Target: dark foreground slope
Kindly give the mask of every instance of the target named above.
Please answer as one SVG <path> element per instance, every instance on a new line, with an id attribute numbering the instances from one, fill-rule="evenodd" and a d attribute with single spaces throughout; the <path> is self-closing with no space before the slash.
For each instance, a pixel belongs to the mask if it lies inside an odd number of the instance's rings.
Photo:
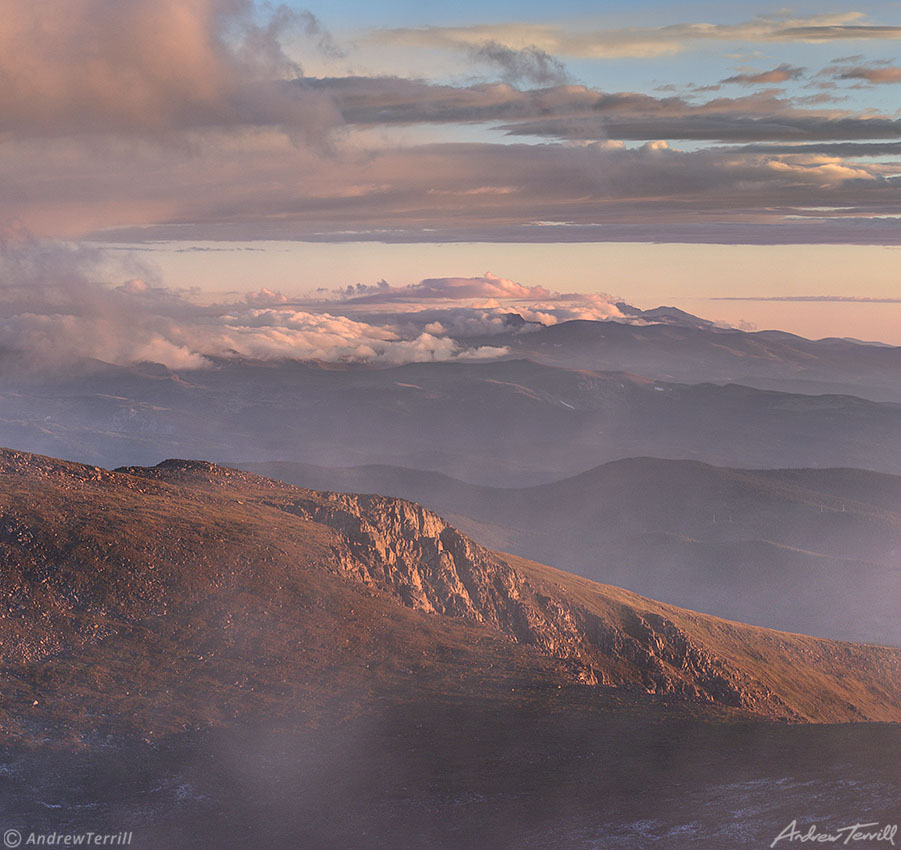
<path id="1" fill-rule="evenodd" d="M 897 740 L 893 727 L 865 724 L 813 727 L 760 721 L 895 721 L 899 719 L 899 650 L 832 642 L 749 627 L 685 611 L 482 548 L 418 505 L 392 499 L 313 493 L 200 462 L 172 461 L 155 468 L 112 472 L 6 451 L 0 460 L 0 553 L 6 598 L 0 629 L 4 683 L 0 813 L 5 823 L 28 829 L 134 829 L 138 847 L 256 847 L 278 841 L 301 847 L 518 847 L 673 846 L 673 830 L 700 847 L 746 846 L 783 828 L 786 817 L 847 809 L 883 817 L 892 796 L 888 755 Z M 806 805 L 814 782 L 816 806 Z"/>
<path id="2" fill-rule="evenodd" d="M 411 499 L 435 511 L 487 545 L 547 563 L 578 574 L 701 611 L 764 626 L 846 640 L 901 644 L 898 602 L 901 597 L 901 477 L 855 469 L 744 470 L 715 467 L 693 461 L 636 458 L 613 462 L 552 484 L 523 488 L 493 488 L 468 484 L 437 473 L 386 466 L 332 468 L 279 462 L 247 464 L 245 468 L 301 486 L 341 491 L 374 492 Z"/>

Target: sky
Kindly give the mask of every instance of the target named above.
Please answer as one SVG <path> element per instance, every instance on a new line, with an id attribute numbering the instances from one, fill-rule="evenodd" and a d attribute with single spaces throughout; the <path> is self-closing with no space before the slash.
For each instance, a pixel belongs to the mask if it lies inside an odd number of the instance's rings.
<path id="1" fill-rule="evenodd" d="M 444 318 L 516 308 L 557 322 L 575 314 L 609 318 L 618 299 L 646 308 L 665 303 L 740 328 L 780 328 L 812 337 L 843 336 L 901 343 L 901 21 L 898 3 L 814 4 L 611 2 L 461 2 L 443 5 L 343 0 L 317 6 L 227 0 L 82 0 L 0 1 L 0 348 L 44 326 L 49 342 L 65 324 L 72 340 L 89 335 L 88 310 L 75 307 L 71 288 L 103 315 L 153 314 L 151 336 L 202 306 L 218 318 L 218 342 L 198 350 L 187 333 L 162 335 L 186 363 L 232 345 L 239 324 L 267 291 L 268 343 L 249 346 L 254 352 L 285 351 L 296 328 L 281 327 L 288 311 L 376 321 L 353 298 L 388 294 L 391 306 L 376 336 L 396 335 L 374 358 L 427 334 L 422 356 L 461 356 L 435 312 L 438 289 L 419 282 L 440 280 Z M 398 331 L 396 290 L 405 292 L 403 312 L 423 314 L 414 331 Z M 138 356 L 122 330 L 110 357 Z M 306 335 L 323 332 L 319 319 L 303 319 Z"/>

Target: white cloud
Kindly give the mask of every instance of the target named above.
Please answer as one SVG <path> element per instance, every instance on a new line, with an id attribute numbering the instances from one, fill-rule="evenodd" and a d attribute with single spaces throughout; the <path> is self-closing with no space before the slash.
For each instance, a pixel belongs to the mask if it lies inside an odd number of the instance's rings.
<path id="1" fill-rule="evenodd" d="M 57 244 L 21 242 L 5 245 L 0 256 L 0 346 L 4 368 L 33 369 L 72 367 L 92 359 L 122 365 L 143 361 L 159 362 L 171 368 L 188 369 L 210 366 L 211 358 L 295 359 L 337 362 L 396 363 L 496 357 L 507 352 L 497 347 L 468 348 L 445 334 L 438 335 L 417 327 L 402 329 L 331 314 L 323 304 L 319 310 L 300 310 L 286 303 L 284 296 L 263 289 L 231 304 L 200 304 L 175 291 L 132 277 L 116 287 L 102 281 L 112 271 L 106 258 L 98 252 Z"/>
<path id="2" fill-rule="evenodd" d="M 373 286 L 358 285 L 341 292 L 342 300 L 328 303 L 328 310 L 371 320 L 376 315 L 408 334 L 418 331 L 461 339 L 513 332 L 528 332 L 542 325 L 550 325 L 574 319 L 634 321 L 630 316 L 624 316 L 617 305 L 622 299 L 603 293 L 555 293 L 540 285 L 526 285 L 488 272 L 480 277 L 465 278 L 459 277 L 430 278 L 406 287 L 392 287 L 383 280 Z"/>

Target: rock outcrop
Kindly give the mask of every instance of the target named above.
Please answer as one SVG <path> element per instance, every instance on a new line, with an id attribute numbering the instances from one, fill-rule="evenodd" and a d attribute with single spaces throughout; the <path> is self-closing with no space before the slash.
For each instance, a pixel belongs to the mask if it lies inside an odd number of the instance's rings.
<path id="1" fill-rule="evenodd" d="M 500 557 L 472 541 L 435 514 L 409 501 L 378 496 L 325 493 L 272 506 L 339 531 L 342 542 L 335 553 L 339 566 L 347 576 L 388 593 L 407 606 L 427 613 L 459 618 L 494 627 L 518 643 L 534 647 L 543 654 L 572 662 L 578 679 L 586 684 L 638 688 L 654 694 L 673 694 L 761 712 L 787 719 L 801 718 L 767 687 L 708 653 L 674 623 L 657 613 L 624 608 L 619 621 L 604 619 L 584 606 L 538 586 Z"/>
<path id="2" fill-rule="evenodd" d="M 599 698 L 615 692 L 783 721 L 901 720 L 901 650 L 818 639 L 739 624 L 674 607 L 482 547 L 428 509 L 402 499 L 310 491 L 200 461 L 169 460 L 153 468 L 124 468 L 114 472 L 12 452 L 0 453 L 0 564 L 5 582 L 5 616 L 0 619 L 0 643 L 9 674 L 33 689 L 60 664 L 102 664 L 109 676 L 129 660 L 151 666 L 170 656 L 180 658 L 178 673 L 148 667 L 164 693 L 201 686 L 230 699 L 236 684 L 270 673 L 270 688 L 305 687 L 327 692 L 326 677 L 379 667 L 388 678 L 424 666 L 438 672 L 447 658 L 466 658 L 452 676 L 465 678 L 467 667 L 504 668 L 500 681 L 530 675 L 568 687 L 578 682 L 596 688 Z M 148 635 L 159 654 L 150 659 Z"/>

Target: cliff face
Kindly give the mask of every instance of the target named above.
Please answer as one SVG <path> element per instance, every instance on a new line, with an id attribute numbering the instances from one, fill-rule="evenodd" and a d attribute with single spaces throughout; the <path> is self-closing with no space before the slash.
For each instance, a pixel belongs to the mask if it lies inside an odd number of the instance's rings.
<path id="1" fill-rule="evenodd" d="M 401 499 L 309 491 L 199 461 L 168 461 L 156 467 L 108 471 L 11 452 L 0 453 L 0 563 L 6 587 L 6 615 L 0 619 L 0 642 L 7 676 L 18 684 L 23 706 L 39 705 L 56 688 L 61 713 L 80 700 L 99 699 L 102 713 L 140 714 L 154 699 L 167 708 L 161 723 L 176 715 L 182 725 L 215 715 L 214 704 L 230 717 L 252 703 L 299 705 L 319 692 L 326 699 L 338 678 L 358 688 L 395 688 L 400 679 L 428 671 L 435 687 L 465 687 L 477 694 L 485 681 L 513 684 L 524 678 L 555 687 L 589 686 L 601 701 L 618 692 L 636 700 L 651 694 L 699 711 L 737 711 L 740 715 L 792 721 L 901 720 L 901 650 L 829 641 L 746 626 L 670 606 L 482 547 L 430 511 Z M 90 679 L 97 694 L 70 697 L 71 685 Z"/>
<path id="2" fill-rule="evenodd" d="M 658 613 L 623 608 L 619 617 L 608 619 L 546 587 L 542 589 L 500 557 L 478 545 L 431 512 L 411 502 L 369 495 L 322 494 L 312 499 L 297 499 L 281 509 L 340 531 L 342 541 L 336 552 L 337 562 L 347 576 L 388 593 L 411 609 L 491 625 L 518 643 L 534 647 L 544 654 L 573 663 L 580 681 L 593 685 L 639 687 L 654 694 L 676 694 L 788 719 L 801 718 L 774 693 L 748 675 L 713 656 L 674 623 Z"/>
<path id="3" fill-rule="evenodd" d="M 897 601 L 901 596 L 901 477 L 858 469 L 756 470 L 716 468 L 695 461 L 633 458 L 612 462 L 564 480 L 538 486 L 511 489 L 479 487 L 432 472 L 386 466 L 327 468 L 279 462 L 246 465 L 246 469 L 309 489 L 375 493 L 408 499 L 432 509 L 487 547 L 511 552 L 600 582 L 627 587 L 640 594 L 729 619 L 791 632 L 865 643 L 901 645 L 901 619 L 897 615 Z"/>

